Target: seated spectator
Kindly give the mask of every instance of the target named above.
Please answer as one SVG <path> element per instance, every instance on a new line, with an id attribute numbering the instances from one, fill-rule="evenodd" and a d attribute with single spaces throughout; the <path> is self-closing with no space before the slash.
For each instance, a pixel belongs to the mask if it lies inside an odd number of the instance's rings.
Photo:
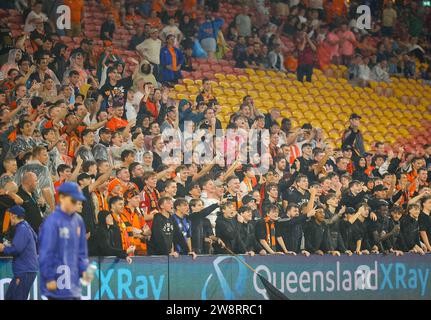
<path id="1" fill-rule="evenodd" d="M 387 66 L 387 62 L 386 60 L 382 60 L 374 66 L 371 73 L 371 79 L 378 82 L 390 82 L 389 71 L 388 73 Z"/>
<path id="2" fill-rule="evenodd" d="M 275 45 L 273 50 L 269 52 L 268 56 L 270 65 L 271 68 L 276 70 L 279 71 L 286 71 L 284 65 L 284 59 L 283 54 L 282 54 L 280 45 L 276 44 L 278 45 Z"/>

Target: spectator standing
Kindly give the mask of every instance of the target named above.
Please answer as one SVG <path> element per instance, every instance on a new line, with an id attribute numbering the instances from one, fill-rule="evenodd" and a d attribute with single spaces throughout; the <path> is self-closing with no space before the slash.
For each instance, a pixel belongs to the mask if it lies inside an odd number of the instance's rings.
<path id="1" fill-rule="evenodd" d="M 386 36 L 391 37 L 393 34 L 393 30 L 395 25 L 397 21 L 397 11 L 394 9 L 391 1 L 390 1 L 386 3 L 386 6 L 382 14 L 382 26 L 381 31 L 383 36 Z"/>
<path id="2" fill-rule="evenodd" d="M 46 14 L 42 12 L 42 3 L 40 2 L 35 2 L 32 8 L 32 10 L 27 16 L 25 21 L 24 32 L 30 33 L 34 31 L 36 28 L 36 24 L 41 22 L 44 23 L 48 22 L 49 20 Z"/>
<path id="3" fill-rule="evenodd" d="M 299 36 L 298 55 L 297 81 L 303 82 L 305 77 L 307 82 L 311 82 L 312 78 L 314 64 L 316 47 L 312 40 L 310 40 L 309 35 L 302 31 Z"/>
<path id="4" fill-rule="evenodd" d="M 161 49 L 160 55 L 161 77 L 161 81 L 171 83 L 177 83 L 181 77 L 181 68 L 184 61 L 184 56 L 182 52 L 174 46 L 175 44 L 175 36 L 171 34 L 167 36 L 166 42 L 166 46 Z"/>
<path id="5" fill-rule="evenodd" d="M 15 228 L 15 233 L 11 245 L 0 243 L 0 252 L 7 256 L 13 256 L 12 268 L 13 276 L 8 289 L 6 293 L 5 300 L 27 300 L 31 287 L 37 275 L 38 268 L 36 247 L 37 235 L 28 223 L 24 220 L 25 216 L 25 210 L 20 206 L 14 206 L 9 209 L 11 223 Z"/>
<path id="6" fill-rule="evenodd" d="M 362 133 L 359 129 L 361 117 L 357 113 L 352 113 L 349 120 L 350 124 L 349 128 L 345 130 L 342 139 L 342 147 L 344 148 L 348 146 L 352 147 L 353 151 L 353 161 L 356 163 L 359 157 L 364 156 L 365 152 L 364 141 Z"/>
<path id="7" fill-rule="evenodd" d="M 349 65 L 349 63 L 354 54 L 354 50 L 357 44 L 355 36 L 346 23 L 343 23 L 338 33 L 338 35 L 340 39 L 340 52 L 342 61 L 345 66 Z"/>
<path id="8" fill-rule="evenodd" d="M 63 0 L 65 5 L 69 6 L 69 7 L 71 11 L 71 30 L 68 30 L 67 34 L 72 37 L 76 37 L 80 36 L 82 31 L 81 28 L 81 18 L 84 6 L 84 0 Z"/>
<path id="9" fill-rule="evenodd" d="M 209 15 L 207 15 L 204 22 L 200 25 L 198 35 L 199 40 L 203 49 L 207 52 L 209 59 L 215 59 L 215 53 L 217 50 L 217 39 L 218 33 L 223 25 L 224 24 L 224 20 L 220 18 L 215 19 Z"/>
<path id="10" fill-rule="evenodd" d="M 153 73 L 157 80 L 159 79 L 159 75 L 160 71 L 159 67 L 160 63 L 160 54 L 162 42 L 158 37 L 159 33 L 158 29 L 154 28 L 150 31 L 150 37 L 136 47 L 136 49 L 141 56 L 148 61 L 152 65 L 153 69 Z"/>
<path id="11" fill-rule="evenodd" d="M 252 29 L 252 25 L 250 16 L 249 15 L 249 10 L 248 6 L 244 6 L 240 14 L 237 15 L 235 21 L 238 32 L 240 36 L 248 37 L 251 36 Z"/>
<path id="12" fill-rule="evenodd" d="M 116 29 L 114 17 L 112 13 L 113 12 L 108 12 L 106 18 L 106 19 L 101 26 L 100 35 L 100 39 L 102 40 L 106 40 L 113 41 L 113 36 Z"/>

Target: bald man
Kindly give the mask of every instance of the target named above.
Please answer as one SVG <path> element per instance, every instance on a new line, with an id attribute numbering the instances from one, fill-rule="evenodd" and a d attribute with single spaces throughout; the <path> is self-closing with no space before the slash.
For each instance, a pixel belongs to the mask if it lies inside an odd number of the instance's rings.
<path id="1" fill-rule="evenodd" d="M 25 218 L 35 232 L 38 233 L 41 224 L 43 219 L 42 213 L 40 207 L 41 203 L 38 200 L 36 196 L 36 192 L 38 184 L 36 174 L 32 172 L 26 172 L 23 176 L 21 181 L 21 185 L 17 194 L 23 199 L 23 204 L 21 205 L 25 211 Z"/>

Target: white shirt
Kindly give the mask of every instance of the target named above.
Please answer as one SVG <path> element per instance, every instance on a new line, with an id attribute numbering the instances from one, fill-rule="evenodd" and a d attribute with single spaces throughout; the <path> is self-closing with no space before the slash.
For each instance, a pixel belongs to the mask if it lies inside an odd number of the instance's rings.
<path id="1" fill-rule="evenodd" d="M 136 50 L 146 57 L 148 61 L 154 64 L 159 65 L 160 63 L 160 58 L 161 40 L 159 39 L 153 40 L 152 38 L 148 38 L 143 42 L 136 47 Z"/>
<path id="2" fill-rule="evenodd" d="M 136 91 L 134 95 L 133 105 L 139 106 L 143 97 L 144 97 L 144 94 L 140 91 Z"/>
<path id="3" fill-rule="evenodd" d="M 32 11 L 28 14 L 28 15 L 26 19 L 24 28 L 24 32 L 31 32 L 35 30 L 35 28 L 36 28 L 34 23 L 30 23 L 31 20 L 36 19 L 41 20 L 44 22 L 48 21 L 48 17 L 43 13 L 37 14 L 36 12 Z"/>
<path id="4" fill-rule="evenodd" d="M 204 206 L 205 208 L 211 205 L 219 202 L 218 200 L 210 198 L 208 198 L 206 192 L 202 192 L 201 197 L 202 202 L 203 200 Z M 206 217 L 210 222 L 214 230 L 215 227 L 216 221 L 218 215 L 219 209 L 217 209 L 213 211 Z"/>
<path id="5" fill-rule="evenodd" d="M 137 116 L 137 111 L 133 102 L 127 101 L 125 107 L 127 120 L 129 121 L 136 120 Z"/>

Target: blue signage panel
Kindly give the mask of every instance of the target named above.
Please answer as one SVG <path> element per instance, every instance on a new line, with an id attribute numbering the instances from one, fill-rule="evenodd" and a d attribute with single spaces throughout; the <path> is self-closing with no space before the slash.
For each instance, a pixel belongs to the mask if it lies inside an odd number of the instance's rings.
<path id="1" fill-rule="evenodd" d="M 409 254 L 401 257 L 377 255 L 348 257 L 316 256 L 307 257 L 277 256 L 234 257 L 230 256 L 199 256 L 195 261 L 190 257 L 173 258 L 169 257 L 136 257 L 130 265 L 123 260 L 112 258 L 94 258 L 99 264 L 99 269 L 91 286 L 83 288 L 83 299 L 105 300 L 184 299 L 204 300 L 223 299 L 231 300 L 268 299 L 266 291 L 258 277 L 245 265 L 239 259 L 245 262 L 291 299 L 431 299 L 431 282 L 430 277 L 431 255 L 422 256 Z M 11 259 L 0 259 L 0 300 L 4 298 L 5 293 L 12 276 Z M 30 299 L 40 299 L 37 280 L 30 294 Z"/>

